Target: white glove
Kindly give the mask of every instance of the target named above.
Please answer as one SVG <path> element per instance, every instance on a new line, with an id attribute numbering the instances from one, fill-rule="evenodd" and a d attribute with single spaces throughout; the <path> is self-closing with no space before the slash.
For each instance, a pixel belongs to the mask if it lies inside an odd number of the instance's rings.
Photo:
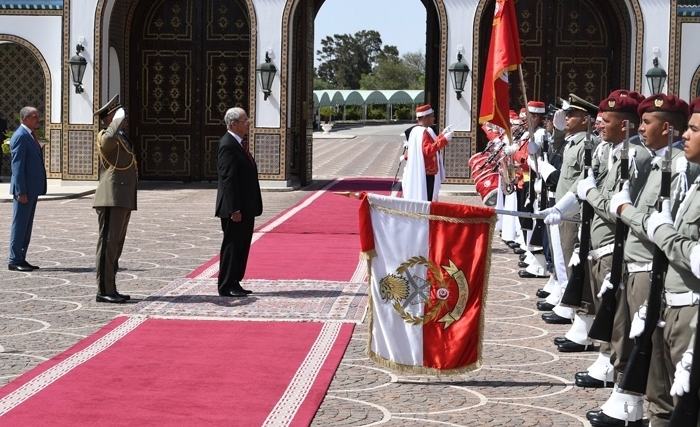
<path id="1" fill-rule="evenodd" d="M 605 277 L 600 291 L 597 295 L 598 298 L 602 298 L 603 294 L 607 291 L 613 289 L 613 285 L 610 280 L 611 276 L 611 273 L 607 273 Z"/>
<path id="2" fill-rule="evenodd" d="M 632 204 L 631 197 L 629 191 L 629 181 L 626 181 L 623 185 L 622 189 L 611 197 L 610 202 L 609 208 L 609 212 L 617 218 L 619 217 L 617 212 L 619 208 L 623 205 L 628 204 Z"/>
<path id="3" fill-rule="evenodd" d="M 691 251 L 689 259 L 691 267 L 692 272 L 696 277 L 700 278 L 700 244 L 696 244 Z"/>
<path id="4" fill-rule="evenodd" d="M 665 199 L 662 204 L 662 208 L 661 212 L 654 212 L 649 216 L 647 224 L 647 234 L 648 238 L 652 241 L 654 240 L 654 235 L 659 226 L 666 224 L 673 226 L 673 219 L 671 214 L 670 201 Z"/>
<path id="5" fill-rule="evenodd" d="M 532 155 L 536 155 L 539 152 L 540 148 L 539 144 L 532 139 L 531 138 L 528 142 L 528 153 Z"/>
<path id="6" fill-rule="evenodd" d="M 125 111 L 121 106 L 115 113 L 113 117 L 113 121 L 121 120 L 121 119 L 125 118 Z"/>
<path id="7" fill-rule="evenodd" d="M 509 144 L 511 145 L 507 145 L 504 149 L 504 153 L 507 155 L 511 156 L 516 152 L 518 151 L 518 146 L 515 144 Z"/>
<path id="8" fill-rule="evenodd" d="M 593 170 L 589 168 L 587 177 L 579 182 L 577 186 L 577 192 L 579 200 L 587 200 L 587 193 L 592 189 L 596 188 L 596 182 L 594 176 Z"/>
<path id="9" fill-rule="evenodd" d="M 647 313 L 647 305 L 642 305 L 634 315 L 631 325 L 629 337 L 631 339 L 641 336 L 645 329 L 645 324 Z"/>
<path id="10" fill-rule="evenodd" d="M 448 142 L 450 142 L 452 138 L 452 133 L 453 133 L 450 126 L 448 126 L 443 130 L 442 134 Z"/>
<path id="11" fill-rule="evenodd" d="M 406 160 L 404 156 L 405 155 L 401 155 L 399 158 L 399 163 L 401 163 L 405 161 Z"/>
<path id="12" fill-rule="evenodd" d="M 571 216 L 579 212 L 579 204 L 575 195 L 571 192 L 567 192 L 561 200 L 559 201 L 551 208 L 545 209 L 539 213 L 546 215 L 544 223 L 548 225 L 556 225 L 561 223 L 563 217 Z"/>
<path id="13" fill-rule="evenodd" d="M 558 110 L 554 113 L 553 117 L 552 122 L 554 126 L 557 130 L 563 131 L 565 129 L 566 125 L 566 111 L 562 110 Z"/>
<path id="14" fill-rule="evenodd" d="M 674 377 L 674 381 L 670 391 L 671 396 L 679 397 L 690 391 L 690 371 L 692 364 L 693 354 L 693 350 L 688 350 L 683 355 L 681 361 L 677 363 Z"/>

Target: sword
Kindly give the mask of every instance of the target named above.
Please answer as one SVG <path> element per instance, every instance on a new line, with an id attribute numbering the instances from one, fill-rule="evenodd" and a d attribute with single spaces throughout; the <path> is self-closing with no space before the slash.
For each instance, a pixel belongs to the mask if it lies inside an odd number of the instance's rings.
<path id="1" fill-rule="evenodd" d="M 500 215 L 505 215 L 521 217 L 536 219 L 542 219 L 546 218 L 546 215 L 537 213 L 514 211 L 495 209 L 494 212 Z M 354 198 L 359 199 L 361 194 L 357 192 L 333 192 L 333 194 L 350 198 Z M 562 217 L 562 221 L 572 222 L 577 223 L 581 223 L 580 219 L 571 218 L 567 217 Z"/>

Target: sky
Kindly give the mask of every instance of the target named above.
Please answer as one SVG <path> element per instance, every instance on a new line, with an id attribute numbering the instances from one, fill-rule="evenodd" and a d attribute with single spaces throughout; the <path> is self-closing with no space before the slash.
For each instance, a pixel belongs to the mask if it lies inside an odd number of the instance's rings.
<path id="1" fill-rule="evenodd" d="M 393 45 L 397 47 L 400 55 L 409 52 L 425 51 L 426 11 L 422 3 L 418 0 L 325 0 L 315 20 L 315 51 L 320 50 L 320 40 L 335 34 L 353 34 L 362 30 L 374 30 L 379 32 L 384 45 Z"/>

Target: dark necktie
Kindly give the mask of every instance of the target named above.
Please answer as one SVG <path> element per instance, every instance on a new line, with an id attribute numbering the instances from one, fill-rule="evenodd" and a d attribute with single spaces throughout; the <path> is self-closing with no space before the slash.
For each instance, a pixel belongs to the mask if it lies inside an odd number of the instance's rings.
<path id="1" fill-rule="evenodd" d="M 38 149 L 42 156 L 43 158 L 43 151 L 41 146 L 34 132 L 32 130 L 31 134 Z"/>
<path id="2" fill-rule="evenodd" d="M 251 163 L 255 164 L 254 158 L 252 156 L 247 146 L 247 144 L 242 144 L 243 147 L 245 152 L 249 158 L 251 162 Z"/>

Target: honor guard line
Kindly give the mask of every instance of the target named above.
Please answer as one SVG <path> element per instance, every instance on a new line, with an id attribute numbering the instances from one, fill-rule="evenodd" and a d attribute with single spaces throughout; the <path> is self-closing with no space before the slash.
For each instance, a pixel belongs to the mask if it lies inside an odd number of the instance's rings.
<path id="1" fill-rule="evenodd" d="M 505 215 L 512 216 L 535 219 L 540 219 L 545 220 L 546 215 L 542 214 L 526 212 L 512 211 L 496 209 L 495 208 L 494 212 L 499 215 Z M 333 192 L 333 194 L 350 198 L 360 198 L 360 193 L 344 192 Z M 562 217 L 561 220 L 564 221 L 576 223 L 581 223 L 581 219 L 572 218 L 566 217 Z"/>

